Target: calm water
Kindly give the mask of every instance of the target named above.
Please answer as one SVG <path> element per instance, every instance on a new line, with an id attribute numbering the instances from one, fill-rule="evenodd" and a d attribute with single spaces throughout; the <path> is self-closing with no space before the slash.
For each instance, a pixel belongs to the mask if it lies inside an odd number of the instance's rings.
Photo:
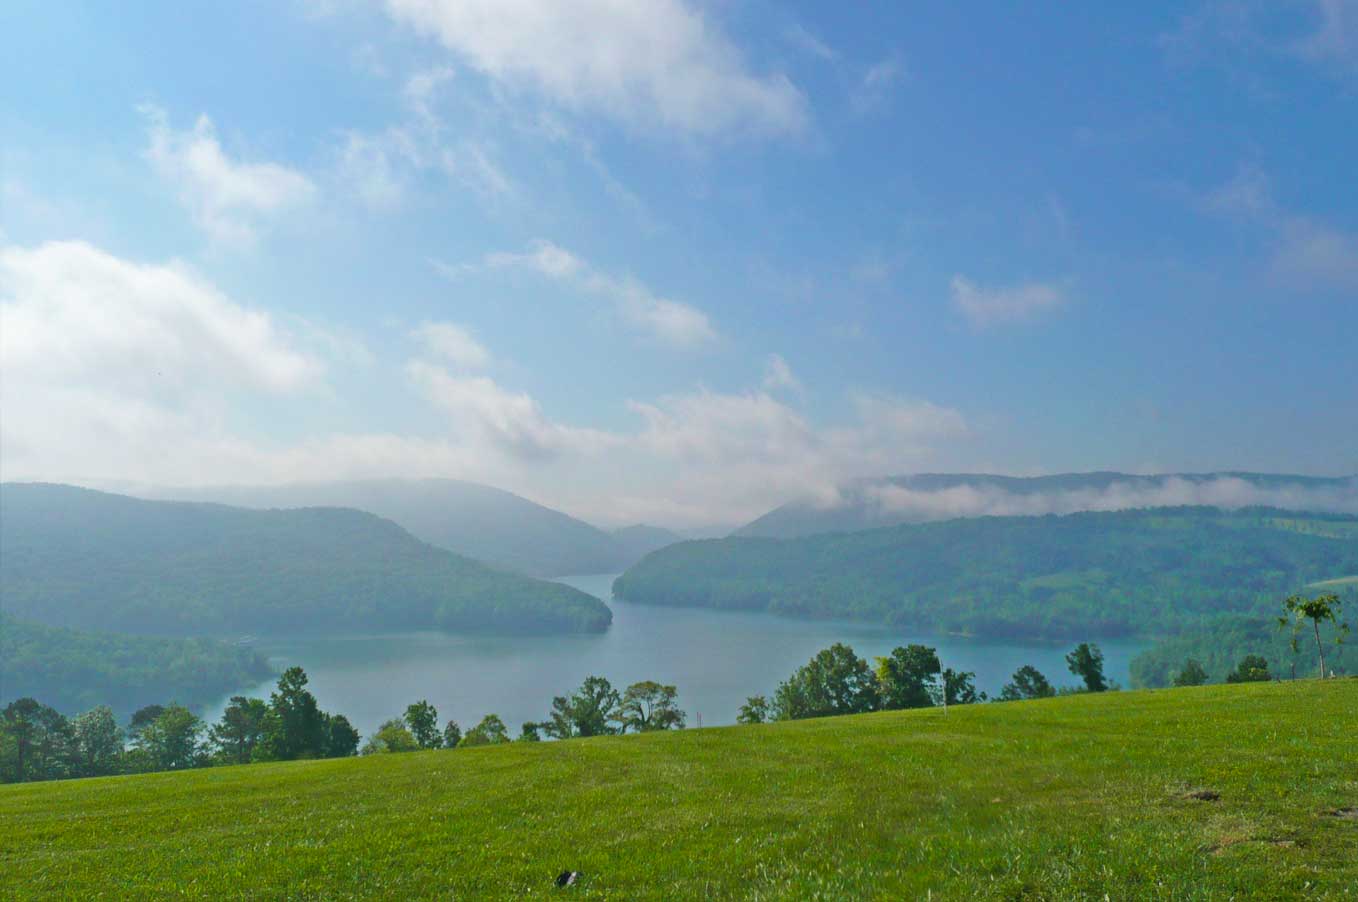
<path id="1" fill-rule="evenodd" d="M 1075 684 L 1063 659 L 1072 644 L 1021 643 L 914 634 L 842 621 L 798 621 L 769 615 L 633 605 L 611 598 L 612 574 L 565 578 L 560 580 L 608 601 L 615 617 L 605 635 L 513 638 L 426 633 L 263 642 L 258 648 L 279 666 L 301 665 L 310 677 L 310 687 L 324 709 L 345 714 L 364 736 L 386 719 L 399 716 L 407 704 L 425 698 L 435 705 L 442 719 L 453 717 L 466 729 L 488 712 L 499 713 L 516 736 L 522 721 L 545 719 L 553 695 L 566 694 L 592 673 L 606 677 L 619 689 L 646 678 L 676 685 L 691 726 L 730 724 L 747 695 L 772 693 L 777 684 L 819 650 L 836 641 L 848 642 L 862 658 L 887 654 L 893 647 L 917 641 L 937 648 L 944 666 L 976 672 L 978 687 L 994 695 L 1020 665 L 1031 662 L 1057 685 Z M 1101 641 L 1107 675 L 1126 686 L 1129 661 L 1145 644 L 1138 641 Z M 273 681 L 242 690 L 266 699 Z M 206 713 L 218 720 L 224 701 Z"/>

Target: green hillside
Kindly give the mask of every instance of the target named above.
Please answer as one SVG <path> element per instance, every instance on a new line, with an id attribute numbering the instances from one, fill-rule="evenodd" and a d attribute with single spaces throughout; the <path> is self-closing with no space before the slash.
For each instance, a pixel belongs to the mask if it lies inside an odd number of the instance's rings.
<path id="1" fill-rule="evenodd" d="M 606 629 L 612 614 L 599 600 L 569 587 L 504 572 L 419 541 L 390 521 L 359 511 L 338 508 L 256 511 L 211 504 L 150 501 L 60 485 L 5 483 L 0 489 L 0 598 L 9 616 L 56 626 L 159 635 L 226 635 L 436 628 L 449 630 L 592 631 Z"/>
<path id="2" fill-rule="evenodd" d="M 953 631 L 988 636 L 1061 639 L 1173 633 L 1223 612 L 1276 616 L 1279 599 L 1316 580 L 1358 571 L 1358 518 L 1344 515 L 1293 514 L 1267 509 L 1225 510 L 1193 507 L 1021 517 L 983 517 L 790 539 L 733 538 L 676 544 L 653 553 L 616 580 L 616 594 L 636 603 L 764 610 L 796 616 L 857 618 L 915 629 Z"/>
<path id="3" fill-rule="evenodd" d="M 123 717 L 145 705 L 173 701 L 193 707 L 215 701 L 234 689 L 265 679 L 272 672 L 264 658 L 250 648 L 212 639 L 134 637 L 116 634 L 94 633 L 37 625 L 0 615 L 0 704 L 26 696 L 38 697 L 68 716 L 104 704 Z"/>
<path id="4" fill-rule="evenodd" d="M 554 895 L 553 878 L 566 868 L 582 874 L 568 895 L 595 898 L 1197 898 L 1351 898 L 1358 881 L 1358 679 L 1121 693 L 761 725 L 645 735 L 0 787 L 0 853 L 6 891 L 16 896 L 170 895 L 204 898 L 501 898 Z M 1213 801 L 1191 797 L 1204 789 L 1220 795 Z"/>

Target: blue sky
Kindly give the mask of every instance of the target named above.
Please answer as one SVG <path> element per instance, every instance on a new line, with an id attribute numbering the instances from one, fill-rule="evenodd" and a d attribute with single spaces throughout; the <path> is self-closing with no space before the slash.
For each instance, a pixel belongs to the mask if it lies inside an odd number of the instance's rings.
<path id="1" fill-rule="evenodd" d="M 0 467 L 5 478 L 197 484 L 394 475 L 463 477 L 502 486 L 602 523 L 727 524 L 854 476 L 913 471 L 1260 470 L 1334 474 L 1358 470 L 1358 1 L 1060 5 L 468 0 L 95 4 L 17 1 L 0 12 L 0 84 L 0 157 Z"/>

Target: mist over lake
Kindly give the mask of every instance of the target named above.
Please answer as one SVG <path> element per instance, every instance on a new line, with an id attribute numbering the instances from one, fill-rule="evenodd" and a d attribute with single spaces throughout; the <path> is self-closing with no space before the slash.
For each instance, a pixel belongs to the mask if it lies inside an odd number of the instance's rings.
<path id="1" fill-rule="evenodd" d="M 590 674 L 602 675 L 619 688 L 647 678 L 676 685 L 690 726 L 733 724 L 740 704 L 751 694 L 771 694 L 778 684 L 820 649 L 841 640 L 869 661 L 899 645 L 918 642 L 937 647 L 943 666 L 975 672 L 978 688 L 994 695 L 1020 665 L 1033 664 L 1058 686 L 1076 683 L 1063 658 L 1073 643 L 1019 642 L 919 634 L 848 621 L 803 621 L 766 614 L 638 605 L 612 598 L 613 573 L 565 577 L 561 581 L 605 600 L 613 611 L 613 624 L 605 633 L 546 636 L 487 636 L 429 632 L 266 641 L 256 646 L 278 667 L 297 665 L 306 669 L 312 689 L 323 709 L 345 714 L 365 736 L 386 719 L 400 716 L 407 705 L 423 698 L 466 728 L 488 713 L 498 713 L 516 734 L 522 721 L 545 719 L 554 695 L 566 694 Z M 1148 644 L 1137 640 L 1104 640 L 1091 636 L 1105 652 L 1105 673 L 1126 687 L 1130 659 Z M 241 693 L 267 698 L 273 682 L 240 688 Z M 205 712 L 209 722 L 219 718 L 225 699 Z"/>

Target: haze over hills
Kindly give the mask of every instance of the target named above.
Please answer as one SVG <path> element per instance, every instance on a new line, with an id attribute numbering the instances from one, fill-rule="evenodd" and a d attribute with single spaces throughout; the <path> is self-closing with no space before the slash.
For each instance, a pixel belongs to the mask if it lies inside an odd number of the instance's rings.
<path id="1" fill-rule="evenodd" d="M 617 595 L 635 603 L 767 611 L 795 616 L 863 619 L 914 629 L 1033 639 L 1165 635 L 1224 613 L 1276 617 L 1279 599 L 1316 581 L 1358 573 L 1358 517 L 1339 514 L 1297 514 L 1259 507 L 1230 511 L 1205 506 L 1019 517 L 979 517 L 786 539 L 736 537 L 674 545 L 653 553 L 615 582 Z"/>
<path id="2" fill-rule="evenodd" d="M 338 508 L 261 511 L 204 503 L 151 501 L 61 485 L 7 483 L 0 486 L 0 593 L 8 615 L 53 626 L 165 635 L 380 631 L 423 629 L 502 631 L 600 631 L 609 625 L 612 613 L 598 599 L 569 587 L 500 571 L 416 539 L 396 524 L 367 512 Z"/>
<path id="3" fill-rule="evenodd" d="M 339 482 L 296 483 L 273 486 L 223 486 L 199 488 L 157 488 L 135 493 L 162 499 L 210 501 L 252 508 L 292 508 L 316 506 L 350 507 L 390 519 L 421 540 L 499 568 L 544 577 L 621 571 L 649 552 L 680 537 L 652 527 L 629 527 L 611 534 L 571 516 L 494 487 L 452 479 L 383 479 Z"/>
<path id="4" fill-rule="evenodd" d="M 1222 471 L 1199 474 L 1136 475 L 1117 472 L 1072 473 L 1033 477 L 1017 477 L 982 474 L 923 474 L 861 479 L 843 485 L 832 497 L 799 499 L 779 507 L 733 532 L 733 536 L 786 538 L 832 532 L 847 532 L 960 517 L 1056 514 L 1149 507 L 1206 505 L 1227 508 L 1259 506 L 1341 513 L 1358 513 L 1358 476 L 1326 477 Z"/>

